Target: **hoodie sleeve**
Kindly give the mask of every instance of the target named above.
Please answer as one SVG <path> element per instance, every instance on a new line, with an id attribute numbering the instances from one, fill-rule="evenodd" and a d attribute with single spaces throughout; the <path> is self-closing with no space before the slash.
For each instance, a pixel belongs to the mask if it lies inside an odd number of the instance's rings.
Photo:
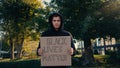
<path id="1" fill-rule="evenodd" d="M 72 37 L 71 39 L 71 47 L 72 47 L 74 51 L 72 56 L 74 56 L 76 53 L 76 51 L 74 43 Z"/>
<path id="2" fill-rule="evenodd" d="M 71 33 L 69 33 L 71 37 L 71 47 L 72 47 L 74 51 L 72 56 L 73 56 L 77 53 L 76 52 L 75 46 L 73 41 L 73 37 Z"/>
<path id="3" fill-rule="evenodd" d="M 40 40 L 39 42 L 36 53 L 38 57 L 39 56 L 40 56 L 38 53 L 38 49 L 41 48 L 40 44 Z M 41 37 L 45 34 L 43 33 L 42 33 Z"/>
<path id="4" fill-rule="evenodd" d="M 36 51 L 37 55 L 37 56 L 41 56 L 38 54 L 38 50 L 40 47 L 40 40 L 37 48 L 37 53 Z"/>

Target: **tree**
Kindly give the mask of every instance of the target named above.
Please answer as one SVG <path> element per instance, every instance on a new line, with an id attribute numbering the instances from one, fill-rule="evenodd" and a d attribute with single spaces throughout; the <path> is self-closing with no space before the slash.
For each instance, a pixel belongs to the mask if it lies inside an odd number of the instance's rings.
<path id="1" fill-rule="evenodd" d="M 41 4 L 41 2 L 37 0 L 27 1 L 29 0 L 1 0 L 0 10 L 2 11 L 0 11 L 1 15 L 1 19 L 3 19 L 4 24 L 3 22 L 2 27 L 6 33 L 6 34 L 8 37 L 9 43 L 11 50 L 11 59 L 14 59 L 14 46 L 16 46 L 17 52 L 18 53 L 17 56 L 18 59 L 22 57 L 22 50 L 23 44 L 25 37 L 29 36 L 29 34 L 30 36 L 32 31 L 32 34 L 35 29 L 34 27 L 36 26 L 36 23 L 31 20 L 36 16 L 35 14 L 35 10 L 42 7 Z"/>
<path id="2" fill-rule="evenodd" d="M 120 31 L 119 25 L 120 27 L 120 21 L 119 23 L 120 19 L 119 16 L 120 18 L 120 12 L 119 11 L 120 7 L 118 6 L 120 6 L 120 2 L 117 0 L 111 1 L 113 0 L 108 0 L 110 1 L 105 1 L 101 6 L 99 10 L 99 14 L 98 14 L 96 19 L 98 20 L 97 23 L 96 25 L 95 23 L 96 31 L 99 35 L 99 37 L 105 38 L 104 39 L 104 40 L 108 37 L 110 37 L 110 41 L 113 36 L 117 41 L 120 37 L 120 33 L 119 29 Z M 105 46 L 104 50 L 106 51 L 105 41 L 104 44 L 104 48 Z"/>

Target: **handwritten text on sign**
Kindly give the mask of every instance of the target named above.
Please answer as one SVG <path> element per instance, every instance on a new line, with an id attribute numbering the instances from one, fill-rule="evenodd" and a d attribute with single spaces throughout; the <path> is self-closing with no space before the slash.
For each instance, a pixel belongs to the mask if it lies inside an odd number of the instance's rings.
<path id="1" fill-rule="evenodd" d="M 70 66 L 71 64 L 71 57 L 68 53 L 68 49 L 70 49 L 71 41 L 71 40 L 70 36 L 60 36 L 56 37 L 41 37 L 40 41 L 43 54 L 42 53 L 41 60 L 41 66 Z"/>

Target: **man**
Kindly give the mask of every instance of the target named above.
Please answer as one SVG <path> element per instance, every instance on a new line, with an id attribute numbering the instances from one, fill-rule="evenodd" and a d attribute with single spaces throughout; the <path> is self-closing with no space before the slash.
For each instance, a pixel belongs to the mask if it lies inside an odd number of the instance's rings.
<path id="1" fill-rule="evenodd" d="M 68 51 L 69 49 L 68 54 L 72 56 L 73 54 L 74 56 L 75 48 L 74 44 L 72 40 L 72 35 L 70 33 L 70 32 L 63 30 L 63 21 L 62 16 L 58 13 L 54 13 L 50 15 L 49 19 L 49 23 L 51 27 L 52 28 L 42 33 L 41 37 L 46 37 L 59 36 L 71 36 L 71 47 L 72 48 L 68 49 Z M 42 49 L 40 47 L 40 42 L 39 45 L 37 49 L 37 54 L 38 56 L 42 55 Z M 44 67 L 47 68 L 68 68 L 68 66 L 58 66 L 60 67 L 56 66 L 58 67 Z"/>

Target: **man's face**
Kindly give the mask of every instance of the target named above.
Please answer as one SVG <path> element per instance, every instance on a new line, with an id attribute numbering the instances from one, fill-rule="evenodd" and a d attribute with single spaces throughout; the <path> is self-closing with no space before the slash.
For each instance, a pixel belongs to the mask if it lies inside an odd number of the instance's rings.
<path id="1" fill-rule="evenodd" d="M 52 22 L 53 26 L 55 29 L 59 29 L 61 25 L 61 21 L 59 16 L 55 16 L 57 17 L 53 17 Z"/>

